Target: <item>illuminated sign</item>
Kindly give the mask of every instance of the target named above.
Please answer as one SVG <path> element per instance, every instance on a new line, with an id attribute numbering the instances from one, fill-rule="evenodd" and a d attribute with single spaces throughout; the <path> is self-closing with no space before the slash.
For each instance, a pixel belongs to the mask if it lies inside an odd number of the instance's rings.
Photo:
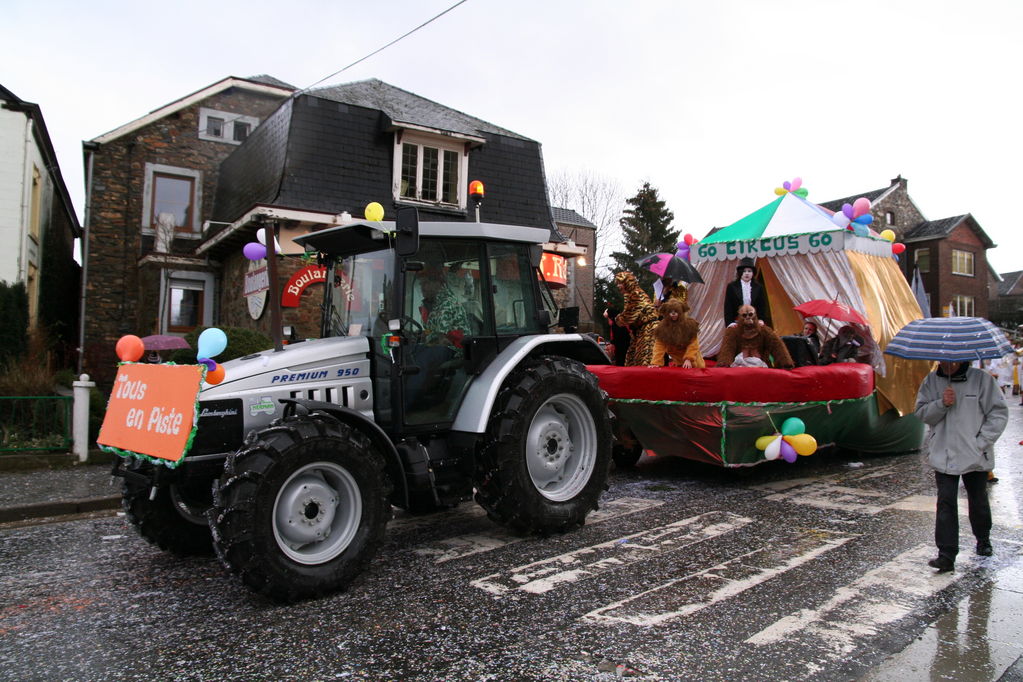
<path id="1" fill-rule="evenodd" d="M 545 252 L 542 256 L 540 266 L 541 272 L 544 278 L 551 286 L 562 287 L 567 285 L 568 274 L 567 269 L 567 261 L 565 257 L 552 253 Z"/>

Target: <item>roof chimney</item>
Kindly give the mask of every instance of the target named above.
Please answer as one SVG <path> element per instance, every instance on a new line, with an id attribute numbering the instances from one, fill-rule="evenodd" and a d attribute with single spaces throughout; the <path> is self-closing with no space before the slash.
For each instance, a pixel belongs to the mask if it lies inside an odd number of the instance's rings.
<path id="1" fill-rule="evenodd" d="M 900 174 L 895 178 L 891 180 L 891 185 L 899 185 L 903 190 L 907 190 L 908 180 L 904 179 Z"/>

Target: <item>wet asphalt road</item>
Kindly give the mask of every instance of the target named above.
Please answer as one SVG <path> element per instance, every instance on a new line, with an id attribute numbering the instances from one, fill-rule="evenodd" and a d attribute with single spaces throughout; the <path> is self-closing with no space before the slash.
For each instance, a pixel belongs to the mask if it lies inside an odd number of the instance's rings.
<path id="1" fill-rule="evenodd" d="M 966 523 L 956 572 L 937 576 L 924 564 L 933 554 L 933 480 L 919 456 L 857 458 L 829 452 L 755 467 L 738 475 L 677 460 L 647 461 L 636 471 L 614 471 L 600 510 L 577 532 L 550 538 L 517 538 L 496 527 L 472 504 L 426 517 L 397 516 L 374 568 L 349 593 L 290 606 L 277 606 L 252 595 L 210 559 L 177 559 L 148 545 L 120 517 L 82 518 L 0 530 L 0 680 L 612 680 L 622 674 L 650 680 L 811 680 L 1018 679 L 1023 651 L 1023 479 L 1021 409 L 1013 399 L 1009 427 L 997 446 L 999 483 L 992 486 L 994 558 L 975 558 Z"/>

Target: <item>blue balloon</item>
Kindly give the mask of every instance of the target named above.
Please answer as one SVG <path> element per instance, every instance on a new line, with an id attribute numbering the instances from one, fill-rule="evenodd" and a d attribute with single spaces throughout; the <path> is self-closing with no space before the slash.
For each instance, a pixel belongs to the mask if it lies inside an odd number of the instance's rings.
<path id="1" fill-rule="evenodd" d="M 897 263 L 900 262 L 900 258 L 898 254 L 893 254 L 893 256 Z"/>
<path id="2" fill-rule="evenodd" d="M 868 213 L 855 218 L 854 222 L 865 225 L 871 224 L 873 220 L 873 215 Z"/>
<path id="3" fill-rule="evenodd" d="M 857 223 L 853 223 L 853 230 L 855 235 L 862 237 L 867 237 L 869 234 L 869 230 L 865 225 Z"/>
<path id="4" fill-rule="evenodd" d="M 227 336 L 223 331 L 217 328 L 208 328 L 201 333 L 198 338 L 197 349 L 197 357 L 206 359 L 214 357 L 223 352 L 227 344 Z"/>

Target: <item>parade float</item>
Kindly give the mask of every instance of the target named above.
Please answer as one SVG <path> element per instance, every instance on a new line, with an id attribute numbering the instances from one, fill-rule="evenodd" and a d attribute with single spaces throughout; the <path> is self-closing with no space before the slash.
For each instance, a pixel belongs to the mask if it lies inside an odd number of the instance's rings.
<path id="1" fill-rule="evenodd" d="M 868 324 L 860 328 L 874 345 L 869 364 L 854 362 L 780 369 L 709 367 L 701 370 L 670 367 L 590 367 L 609 396 L 611 408 L 618 420 L 617 462 L 634 463 L 644 451 L 649 456 L 676 456 L 727 467 L 751 466 L 772 459 L 794 460 L 828 444 L 864 453 L 896 453 L 918 451 L 923 439 L 923 425 L 913 414 L 917 387 L 931 368 L 930 363 L 903 359 L 881 354 L 890 340 L 905 324 L 924 315 L 896 261 L 903 245 L 893 243 L 894 233 L 870 230 L 869 200 L 863 198 L 835 213 L 808 201 L 798 179 L 775 191 L 779 196 L 767 205 L 696 242 L 690 238 L 679 244 L 680 255 L 689 257 L 704 282 L 689 284 L 690 315 L 701 323 L 699 341 L 704 357 L 713 358 L 720 348 L 725 328 L 723 313 L 725 285 L 734 279 L 737 262 L 744 258 L 755 258 L 758 279 L 767 293 L 770 323 L 779 335 L 799 335 L 805 318 L 795 308 L 809 301 L 830 301 L 858 313 Z M 808 316 L 830 338 L 845 322 Z"/>

